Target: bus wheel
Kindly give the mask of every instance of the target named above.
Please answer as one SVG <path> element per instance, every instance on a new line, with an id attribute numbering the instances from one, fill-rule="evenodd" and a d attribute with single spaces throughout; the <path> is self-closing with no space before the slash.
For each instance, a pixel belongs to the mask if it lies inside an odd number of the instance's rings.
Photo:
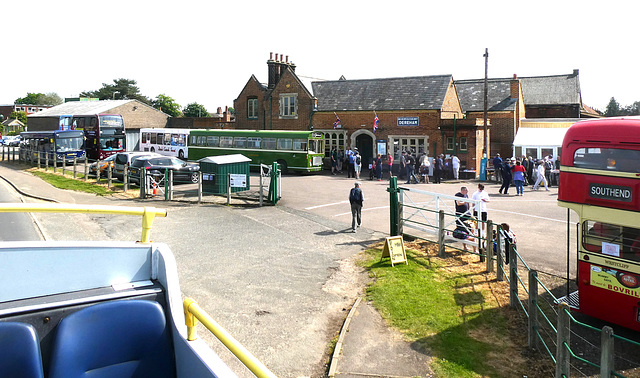
<path id="1" fill-rule="evenodd" d="M 178 156 L 179 158 L 184 160 L 184 152 L 183 150 L 179 150 Z"/>
<path id="2" fill-rule="evenodd" d="M 199 174 L 196 172 L 192 173 L 191 173 L 190 177 L 190 181 L 195 184 L 197 184 L 199 181 Z"/>
<path id="3" fill-rule="evenodd" d="M 150 150 L 150 152 L 155 152 L 155 148 L 153 147 L 151 147 Z"/>
<path id="4" fill-rule="evenodd" d="M 277 160 L 277 162 L 280 166 L 281 173 L 286 174 L 288 171 L 288 169 L 286 161 L 282 160 Z"/>

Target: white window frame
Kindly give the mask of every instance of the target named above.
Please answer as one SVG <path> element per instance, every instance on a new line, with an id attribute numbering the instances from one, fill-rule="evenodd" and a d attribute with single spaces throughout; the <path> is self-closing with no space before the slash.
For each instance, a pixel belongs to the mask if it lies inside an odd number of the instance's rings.
<path id="1" fill-rule="evenodd" d="M 285 94 L 280 94 L 279 99 L 280 113 L 280 118 L 297 118 L 298 114 L 298 103 L 297 99 L 298 95 L 297 93 L 287 93 Z"/>
<path id="2" fill-rule="evenodd" d="M 247 118 L 250 119 L 257 119 L 258 117 L 258 99 L 256 98 L 249 98 L 247 101 Z"/>

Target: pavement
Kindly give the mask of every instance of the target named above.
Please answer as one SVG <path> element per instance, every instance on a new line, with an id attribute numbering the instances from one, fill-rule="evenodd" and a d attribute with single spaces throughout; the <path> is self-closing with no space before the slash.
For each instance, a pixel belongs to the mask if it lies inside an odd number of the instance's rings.
<path id="1" fill-rule="evenodd" d="M 363 298 L 354 298 L 353 304 L 342 326 L 336 346 L 336 351 L 330 362 L 330 376 L 343 378 L 356 377 L 431 377 L 432 373 L 429 367 L 430 355 L 416 345 L 405 340 L 401 333 L 387 326 L 384 320 L 374 307 Z M 0 181 L 16 190 L 23 198 L 24 202 L 48 201 L 66 203 L 87 203 L 140 206 L 140 202 L 134 202 L 125 196 L 105 198 L 82 193 L 57 189 L 22 169 L 24 167 L 12 162 L 4 162 L 0 163 Z M 287 214 L 292 217 L 300 216 L 294 211 Z M 379 233 L 369 232 L 381 236 L 386 236 Z M 363 287 L 360 293 L 365 292 Z"/>

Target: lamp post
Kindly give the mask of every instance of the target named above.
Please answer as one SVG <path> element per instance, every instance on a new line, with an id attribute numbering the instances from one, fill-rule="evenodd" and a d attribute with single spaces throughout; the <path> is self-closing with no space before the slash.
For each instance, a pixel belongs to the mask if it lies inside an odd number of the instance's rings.
<path id="1" fill-rule="evenodd" d="M 121 93 L 118 91 L 114 91 L 112 95 L 112 100 L 115 100 L 115 95 Z"/>

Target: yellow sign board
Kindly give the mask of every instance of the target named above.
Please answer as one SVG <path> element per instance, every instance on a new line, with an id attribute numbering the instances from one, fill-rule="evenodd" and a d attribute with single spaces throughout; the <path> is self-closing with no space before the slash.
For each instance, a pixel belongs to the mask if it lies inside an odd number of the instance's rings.
<path id="1" fill-rule="evenodd" d="M 386 237 L 385 242 L 384 248 L 382 253 L 381 260 L 386 257 L 390 258 L 393 267 L 395 263 L 399 263 L 403 262 L 407 265 L 407 261 L 406 254 L 404 244 L 402 236 L 394 236 L 392 237 Z"/>

